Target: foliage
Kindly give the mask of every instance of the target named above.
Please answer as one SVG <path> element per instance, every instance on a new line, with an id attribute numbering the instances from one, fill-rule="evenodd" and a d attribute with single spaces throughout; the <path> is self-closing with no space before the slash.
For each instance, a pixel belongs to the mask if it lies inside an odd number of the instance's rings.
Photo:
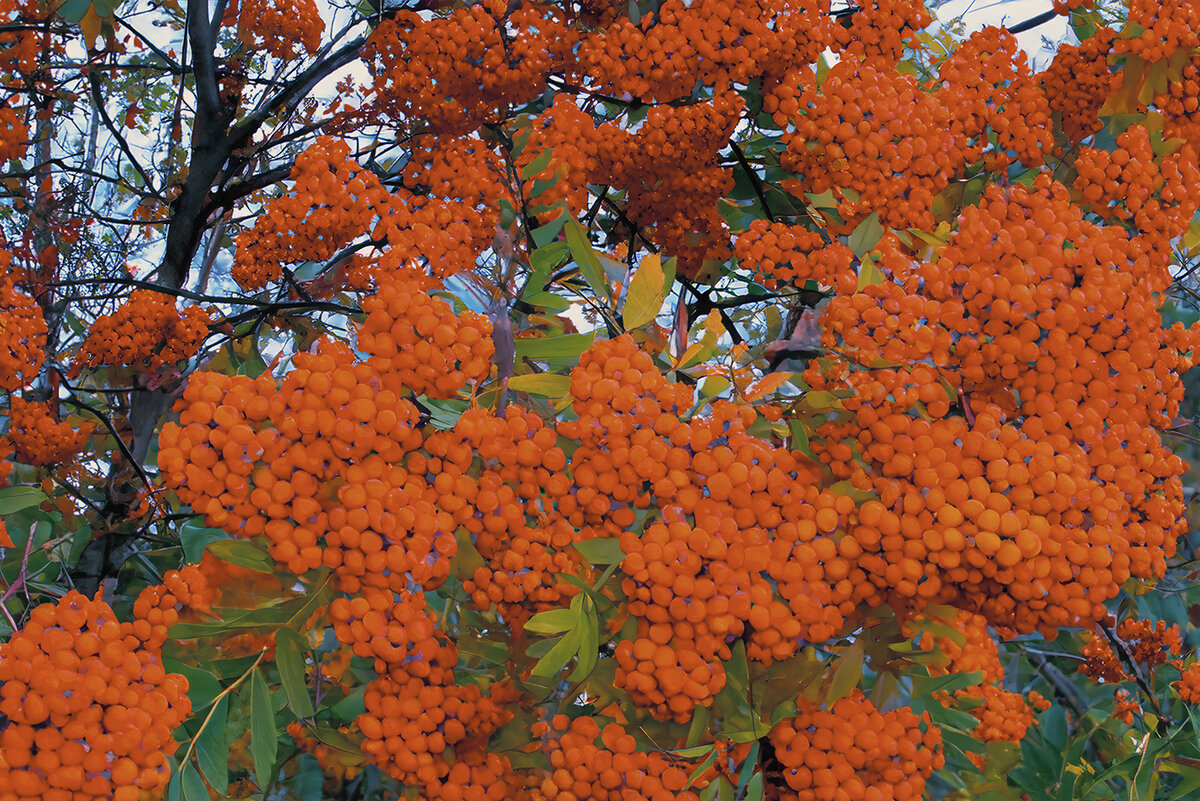
<path id="1" fill-rule="evenodd" d="M 0 157 L 6 161 L 0 217 L 0 609 L 0 799 L 609 799 L 1190 798 L 1200 784 L 1200 671 L 1194 549 L 1188 538 L 1183 377 L 1197 352 L 1195 261 L 1200 245 L 1200 3 L 1058 3 L 1077 39 L 1036 72 L 1005 29 L 968 32 L 908 0 L 833 9 L 828 0 L 747 0 L 313 4 L 311 0 L 0 2 Z"/>

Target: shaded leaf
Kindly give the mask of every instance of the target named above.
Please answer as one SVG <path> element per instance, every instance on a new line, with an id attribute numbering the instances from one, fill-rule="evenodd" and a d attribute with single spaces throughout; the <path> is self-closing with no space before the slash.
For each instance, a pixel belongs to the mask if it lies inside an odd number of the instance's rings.
<path id="1" fill-rule="evenodd" d="M 875 247 L 881 239 L 885 231 L 878 218 L 878 212 L 873 212 L 857 225 L 849 237 L 848 244 L 855 256 L 861 257 Z"/>
<path id="2" fill-rule="evenodd" d="M 256 668 L 250 677 L 251 689 L 251 750 L 257 786 L 264 789 L 273 778 L 273 774 L 278 748 L 278 733 L 268 687 L 260 671 Z"/>
<path id="3" fill-rule="evenodd" d="M 538 361 L 552 359 L 576 359 L 591 346 L 595 338 L 595 332 L 584 334 L 561 334 L 545 337 L 523 337 L 515 340 L 516 358 L 528 358 Z"/>
<path id="4" fill-rule="evenodd" d="M 228 788 L 228 764 L 227 719 L 229 695 L 225 695 L 214 707 L 207 724 L 195 740 L 195 751 L 200 769 L 208 783 L 222 796 Z"/>
<path id="5" fill-rule="evenodd" d="M 277 633 L 276 663 L 280 671 L 281 681 L 287 696 L 289 705 L 299 717 L 311 717 L 315 712 L 307 686 L 305 656 L 307 646 L 300 634 L 289 628 L 280 628 Z"/>
<path id="6" fill-rule="evenodd" d="M 43 503 L 50 500 L 46 494 L 37 488 L 25 486 L 13 486 L 0 489 L 0 516 L 10 515 L 30 507 L 38 506 Z"/>
<path id="7" fill-rule="evenodd" d="M 207 550 L 220 559 L 235 565 L 260 572 L 270 573 L 274 572 L 274 562 L 269 556 L 265 547 L 251 541 L 242 539 L 224 539 L 209 543 Z"/>
<path id="8" fill-rule="evenodd" d="M 614 564 L 623 560 L 625 556 L 620 547 L 619 540 L 615 538 L 598 538 L 574 543 L 571 545 L 586 559 L 593 564 Z"/>
<path id="9" fill-rule="evenodd" d="M 538 662 L 534 667 L 531 674 L 533 677 L 550 678 L 557 676 L 578 651 L 581 639 L 579 628 L 574 628 L 562 636 L 562 637 Z"/>

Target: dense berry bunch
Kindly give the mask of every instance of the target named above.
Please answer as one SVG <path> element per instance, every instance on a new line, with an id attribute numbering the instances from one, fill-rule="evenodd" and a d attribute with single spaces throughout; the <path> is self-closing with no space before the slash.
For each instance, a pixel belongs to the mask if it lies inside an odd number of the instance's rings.
<path id="1" fill-rule="evenodd" d="M 913 0 L 874 0 L 854 6 L 849 19 L 849 24 L 835 27 L 836 48 L 845 56 L 851 56 L 858 60 L 876 63 L 881 69 L 890 69 L 900 60 L 906 42 L 914 42 L 919 31 L 929 25 L 933 20 L 926 3 Z"/>
<path id="2" fill-rule="evenodd" d="M 413 143 L 411 156 L 403 171 L 404 184 L 420 195 L 441 201 L 439 212 L 467 227 L 474 250 L 481 250 L 492 242 L 499 224 L 501 203 L 517 206 L 510 189 L 504 160 L 481 138 L 444 136 L 423 136 Z M 447 274 L 459 270 L 439 270 L 437 274 Z M 462 265 L 461 269 L 469 269 L 472 265 Z M 428 206 L 429 200 L 421 200 Z"/>
<path id="3" fill-rule="evenodd" d="M 22 801 L 101 801 L 132 801 L 162 793 L 169 777 L 166 756 L 176 750 L 172 732 L 190 713 L 186 678 L 165 672 L 155 645 L 143 642 L 132 625 L 119 623 L 107 604 L 71 591 L 56 604 L 35 607 L 27 624 L 0 647 L 0 788 L 0 797 Z"/>
<path id="4" fill-rule="evenodd" d="M 821 234 L 808 230 L 802 226 L 771 222 L 760 219 L 755 221 L 735 239 L 734 252 L 740 262 L 760 275 L 765 286 L 775 288 L 787 283 L 802 287 L 806 281 L 812 280 L 822 286 L 835 287 L 844 292 L 853 291 L 856 279 L 852 266 L 853 252 L 840 241 L 827 242 Z"/>
<path id="5" fill-rule="evenodd" d="M 1181 699 L 1187 704 L 1200 704 L 1200 662 L 1194 662 L 1181 671 L 1180 679 L 1174 683 Z"/>
<path id="6" fill-rule="evenodd" d="M 750 435 L 746 429 L 757 417 L 753 409 L 724 402 L 713 404 L 710 415 L 680 419 L 691 402 L 692 389 L 666 380 L 649 356 L 627 336 L 594 344 L 572 374 L 571 394 L 578 420 L 559 425 L 559 433 L 579 443 L 569 463 L 576 491 L 556 504 L 574 527 L 618 537 L 623 553 L 624 590 L 638 625 L 635 638 L 617 645 L 617 683 L 658 717 L 688 720 L 695 706 L 708 706 L 724 683 L 724 667 L 733 639 L 744 637 L 748 657 L 766 664 L 792 656 L 803 640 L 824 641 L 836 634 L 860 598 L 861 576 L 852 571 L 853 550 L 838 544 L 838 533 L 855 507 L 851 499 L 819 488 L 819 475 L 809 458 Z M 655 509 L 639 534 L 628 528 L 640 509 Z"/>
<path id="7" fill-rule="evenodd" d="M 405 784 L 424 786 L 428 799 L 441 798 L 448 784 L 459 789 L 464 801 L 499 801 L 508 797 L 516 783 L 507 759 L 485 751 L 488 737 L 514 715 L 506 707 L 516 696 L 508 684 L 495 684 L 486 695 L 478 686 L 454 684 L 454 667 L 458 661 L 458 649 L 435 624 L 421 593 L 370 592 L 351 600 L 337 600 L 330 609 L 339 641 L 352 645 L 358 655 L 373 657 L 378 678 L 367 686 L 364 698 L 365 711 L 356 721 L 365 738 L 362 750 L 369 760 Z"/>
<path id="8" fill-rule="evenodd" d="M 277 59 L 290 60 L 296 58 L 301 49 L 311 56 L 318 51 L 325 28 L 316 3 L 311 0 L 233 0 L 225 9 L 223 21 L 226 25 L 236 25 L 238 37 L 242 44 L 251 50 L 265 50 Z"/>
<path id="9" fill-rule="evenodd" d="M 19 388 L 36 376 L 44 358 L 44 349 L 47 329 L 40 306 L 27 294 L 14 285 L 12 273 L 8 273 L 0 282 L 0 389 L 11 391 Z M 0 249 L 0 266 L 9 259 L 8 254 Z"/>
<path id="10" fill-rule="evenodd" d="M 1168 82 L 1167 91 L 1157 96 L 1154 101 L 1155 107 L 1166 115 L 1167 119 L 1164 126 L 1163 133 L 1165 138 L 1181 138 L 1188 142 L 1190 147 L 1195 148 L 1200 139 L 1200 55 L 1195 55 L 1184 65 L 1178 80 Z"/>
<path id="11" fill-rule="evenodd" d="M 596 160 L 590 181 L 627 188 L 626 216 L 649 232 L 664 251 L 676 255 L 678 273 L 694 277 L 708 258 L 723 262 L 730 256 L 726 223 L 717 211 L 717 201 L 733 190 L 733 171 L 719 165 L 719 154 L 732 135 L 746 106 L 739 94 L 724 90 L 709 100 L 681 106 L 659 105 L 648 110 L 644 123 L 636 132 L 629 132 L 628 125 L 616 120 L 598 126 Z"/>
<path id="12" fill-rule="evenodd" d="M 11 443 L 16 460 L 25 464 L 40 466 L 57 465 L 71 460 L 82 448 L 96 428 L 93 423 L 83 423 L 77 428 L 67 421 L 59 421 L 51 403 L 36 403 L 12 396 L 9 409 L 10 425 L 7 437 Z"/>
<path id="13" fill-rule="evenodd" d="M 534 2 L 510 10 L 504 0 L 488 0 L 451 11 L 446 17 L 429 19 L 415 11 L 400 11 L 380 24 L 371 35 L 365 59 L 372 72 L 379 105 L 398 117 L 422 118 L 438 133 L 462 134 L 497 118 L 500 109 L 529 102 L 542 94 L 548 73 L 565 65 L 577 34 L 563 24 L 558 6 Z"/>
<path id="14" fill-rule="evenodd" d="M 1053 149 L 1048 99 L 1038 83 L 1033 80 L 1025 53 L 1019 49 L 1015 36 L 1000 28 L 990 26 L 971 34 L 937 70 L 941 83 L 938 93 L 954 114 L 954 123 L 960 135 L 976 143 L 968 159 L 985 150 L 988 142 L 985 132 L 990 129 L 996 136 L 996 153 L 991 166 L 1003 166 L 998 156 L 1009 150 L 1015 151 L 1018 160 L 1029 166 L 1039 166 Z"/>
<path id="15" fill-rule="evenodd" d="M 1154 623 L 1147 619 L 1128 618 L 1121 621 L 1116 628 L 1116 635 L 1128 648 L 1131 659 L 1144 665 L 1147 669 L 1152 670 L 1157 666 L 1166 663 L 1170 658 L 1179 656 L 1182 643 L 1181 635 L 1177 625 L 1168 626 L 1161 620 Z"/>
<path id="16" fill-rule="evenodd" d="M 1093 631 L 1080 651 L 1085 660 L 1079 671 L 1094 681 L 1108 683 L 1119 683 L 1129 678 L 1116 654 L 1103 635 Z"/>
<path id="17" fill-rule="evenodd" d="M 233 279 L 246 289 L 257 289 L 280 277 L 283 264 L 328 259 L 355 238 L 370 231 L 390 201 L 390 197 L 375 175 L 349 159 L 349 148 L 345 141 L 322 137 L 297 157 L 289 176 L 295 183 L 292 193 L 272 202 L 257 219 L 253 228 L 239 236 L 233 267 Z"/>
<path id="18" fill-rule="evenodd" d="M 1121 76 L 1111 70 L 1106 57 L 1117 35 L 1111 28 L 1101 28 L 1092 36 L 1078 45 L 1061 44 L 1051 64 L 1038 76 L 1052 111 L 1061 114 L 1063 129 L 1073 144 L 1098 131 L 1102 127 L 1098 113 L 1108 96 L 1120 85 Z"/>
<path id="19" fill-rule="evenodd" d="M 208 334 L 211 318 L 207 311 L 196 306 L 188 306 L 181 315 L 170 295 L 150 290 L 137 289 L 112 314 L 99 316 L 91 327 L 78 355 L 72 364 L 71 375 L 76 376 L 86 367 L 95 368 L 105 365 L 132 369 L 171 366 L 194 356 Z"/>
<path id="20" fill-rule="evenodd" d="M 1024 695 L 1003 689 L 1004 671 L 1000 658 L 997 642 L 989 631 L 987 621 L 980 615 L 961 611 L 950 623 L 963 637 L 961 644 L 951 637 L 937 638 L 937 647 L 949 660 L 942 670 L 947 673 L 963 673 L 982 672 L 981 682 L 954 692 L 953 697 L 957 701 L 970 703 L 970 713 L 980 721 L 972 733 L 979 742 L 1008 742 L 1019 743 L 1024 737 L 1029 726 L 1034 724 L 1034 710 L 1046 709 L 1051 704 L 1035 691 Z"/>
<path id="21" fill-rule="evenodd" d="M 962 142 L 951 124 L 951 110 L 936 96 L 925 92 L 911 76 L 846 55 L 831 69 L 819 89 L 813 72 L 797 71 L 764 96 L 764 110 L 772 114 L 776 126 L 785 132 L 782 166 L 805 178 L 784 183 L 799 193 L 833 190 L 844 225 L 838 231 L 848 232 L 869 214 L 878 213 L 881 224 L 898 228 L 917 227 L 931 230 L 935 223 L 930 210 L 934 196 L 945 188 L 964 159 Z"/>
<path id="22" fill-rule="evenodd" d="M 835 702 L 825 710 L 803 696 L 798 700 L 799 714 L 779 722 L 771 730 L 769 738 L 784 781 L 792 793 L 781 797 L 805 801 L 863 800 L 881 798 L 915 801 L 923 797 L 926 780 L 944 764 L 941 731 L 930 722 L 928 715 L 917 717 L 908 706 L 882 713 L 857 689 L 848 696 Z"/>
<path id="23" fill-rule="evenodd" d="M 879 539 L 858 537 L 866 552 L 858 561 L 880 591 L 907 605 L 924 598 L 980 610 L 992 625 L 1024 632 L 1091 620 L 1128 577 L 1161 575 L 1179 529 L 1181 463 L 1162 447 L 1157 429 L 1169 425 L 1182 393 L 1175 370 L 1190 364 L 1191 332 L 1162 328 L 1155 298 L 1169 278 L 1123 229 L 1086 223 L 1063 186 L 1042 175 L 1032 188 L 988 189 L 979 205 L 965 209 L 956 231 L 934 261 L 923 263 L 882 252 L 883 285 L 866 289 L 867 300 L 834 301 L 824 319 L 827 349 L 840 350 L 850 361 L 812 366 L 805 378 L 814 389 L 850 388 L 855 394 L 843 402 L 856 421 L 823 425 L 817 451 L 836 473 L 877 492 L 886 510 L 871 516 L 886 527 Z M 881 357 L 900 366 L 879 365 Z"/>
<path id="24" fill-rule="evenodd" d="M 722 87 L 735 83 L 748 83 L 757 77 L 774 74 L 786 66 L 812 63 L 834 40 L 834 27 L 828 15 L 830 8 L 829 0 L 803 0 L 789 4 L 757 0 L 742 3 L 731 0 L 703 0 L 689 3 L 682 0 L 668 0 L 637 24 L 625 17 L 584 39 L 577 54 L 581 70 L 603 89 L 618 94 L 624 92 L 647 101 L 671 101 L 689 95 L 697 83 Z"/>
<path id="25" fill-rule="evenodd" d="M 1138 26 L 1141 32 L 1134 37 L 1118 39 L 1115 43 L 1115 53 L 1127 52 L 1140 57 L 1147 64 L 1171 57 L 1177 51 L 1191 51 L 1200 45 L 1200 6 L 1192 0 L 1130 0 L 1128 10 L 1128 20 L 1131 26 Z"/>
<path id="26" fill-rule="evenodd" d="M 542 737 L 549 762 L 549 771 L 531 795 L 535 801 L 564 801 L 569 798 L 585 801 L 698 801 L 697 792 L 709 783 L 702 778 L 689 787 L 688 774 L 692 766 L 682 762 L 676 763 L 667 752 L 647 752 L 639 750 L 634 736 L 618 723 L 610 722 L 601 727 L 600 721 L 587 715 L 571 719 L 559 713 L 549 724 L 543 721 L 534 725 L 534 735 Z"/>
<path id="27" fill-rule="evenodd" d="M 383 282 L 377 292 L 364 300 L 362 306 L 367 318 L 358 331 L 358 348 L 371 356 L 368 362 L 379 374 L 384 387 L 399 392 L 407 390 L 433 397 L 452 397 L 469 382 L 479 382 L 489 375 L 494 347 L 491 339 L 492 323 L 484 316 L 468 310 L 458 314 L 445 302 L 431 297 L 415 276 L 402 274 Z"/>
<path id="28" fill-rule="evenodd" d="M 444 479 L 443 507 L 453 509 L 455 523 L 465 527 L 485 563 L 462 582 L 478 608 L 487 609 L 495 605 L 515 628 L 532 613 L 558 607 L 578 593 L 578 588 L 561 578 L 564 574 L 591 578 L 574 551 L 568 548 L 581 535 L 559 515 L 553 513 L 553 504 L 570 496 L 570 484 L 563 472 L 568 460 L 558 443 L 555 431 L 534 414 L 510 405 L 502 417 L 482 410 L 468 410 L 451 431 L 431 437 L 426 448 L 433 459 L 442 459 L 443 473 L 454 476 L 453 486 Z M 479 460 L 478 477 L 470 482 L 465 474 L 471 461 L 449 458 L 455 453 L 476 454 Z M 452 462 L 458 462 L 458 469 L 447 469 Z"/>
<path id="29" fill-rule="evenodd" d="M 1145 240 L 1162 244 L 1185 230 L 1200 203 L 1191 190 L 1200 180 L 1200 173 L 1195 150 L 1189 147 L 1162 158 L 1155 158 L 1150 131 L 1143 125 L 1134 125 L 1118 136 L 1115 149 L 1082 148 L 1075 165 L 1078 175 L 1074 184 L 1094 213 L 1116 220 L 1134 222 Z"/>

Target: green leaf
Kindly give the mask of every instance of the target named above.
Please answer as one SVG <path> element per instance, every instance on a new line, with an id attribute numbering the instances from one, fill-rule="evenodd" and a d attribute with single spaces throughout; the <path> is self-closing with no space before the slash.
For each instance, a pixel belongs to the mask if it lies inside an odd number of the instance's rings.
<path id="1" fill-rule="evenodd" d="M 56 13 L 67 22 L 78 23 L 91 7 L 91 0 L 67 0 L 57 9 Z"/>
<path id="2" fill-rule="evenodd" d="M 219 680 L 206 670 L 186 665 L 168 657 L 163 657 L 162 662 L 164 670 L 170 673 L 176 673 L 184 676 L 188 682 L 188 695 L 192 708 L 192 713 L 195 714 L 207 708 L 221 691 Z"/>
<path id="3" fill-rule="evenodd" d="M 591 245 L 586 229 L 575 219 L 571 218 L 565 227 L 566 238 L 572 255 L 578 265 L 584 277 L 598 300 L 602 302 L 606 300 L 609 294 L 609 289 L 597 254 Z"/>
<path id="4" fill-rule="evenodd" d="M 342 732 L 335 728 L 318 724 L 312 730 L 315 737 L 324 744 L 346 753 L 362 757 L 361 747 Z"/>
<path id="5" fill-rule="evenodd" d="M 195 740 L 195 749 L 198 763 L 201 771 L 208 782 L 219 794 L 224 795 L 228 788 L 228 760 L 229 752 L 227 740 L 227 732 L 228 694 L 216 704 L 205 728 Z"/>
<path id="6" fill-rule="evenodd" d="M 553 609 L 536 614 L 527 621 L 524 628 L 528 631 L 538 634 L 548 635 L 559 634 L 573 629 L 579 622 L 579 617 L 574 610 L 567 609 Z"/>
<path id="7" fill-rule="evenodd" d="M 211 542 L 206 549 L 220 559 L 235 565 L 260 572 L 270 573 L 274 572 L 274 563 L 263 546 L 248 540 L 240 539 L 225 539 Z"/>
<path id="8" fill-rule="evenodd" d="M 570 376 L 547 373 L 516 375 L 509 379 L 508 386 L 510 390 L 550 398 L 561 398 L 569 394 L 571 381 Z"/>
<path id="9" fill-rule="evenodd" d="M 660 259 L 655 253 L 643 259 L 630 282 L 629 289 L 622 317 L 626 329 L 637 328 L 653 321 L 657 316 L 662 304 L 670 290 Z"/>
<path id="10" fill-rule="evenodd" d="M 564 256 L 568 249 L 566 243 L 560 243 L 555 242 L 570 215 L 564 208 L 557 216 L 532 231 L 532 236 L 535 246 L 538 250 L 533 251 L 535 256 L 540 250 L 550 247 L 557 247 L 561 244 L 564 249 L 554 257 L 555 264 Z M 531 257 L 531 264 L 535 270 L 539 269 L 537 262 Z"/>
<path id="11" fill-rule="evenodd" d="M 745 794 L 740 797 L 746 801 L 762 801 L 764 792 L 763 787 L 763 772 L 756 772 L 746 784 Z"/>
<path id="12" fill-rule="evenodd" d="M 521 170 L 521 180 L 528 181 L 532 179 L 548 166 L 552 157 L 552 149 L 546 148 L 528 164 Z"/>
<path id="13" fill-rule="evenodd" d="M 760 742 L 755 740 L 749 751 L 739 774 L 738 784 L 734 796 L 737 799 L 742 799 L 747 788 L 750 779 L 756 768 L 758 761 L 760 746 Z"/>
<path id="14" fill-rule="evenodd" d="M 621 549 L 618 538 L 598 538 L 574 543 L 571 546 L 592 564 L 614 564 L 623 560 L 625 555 Z"/>
<path id="15" fill-rule="evenodd" d="M 982 670 L 968 673 L 953 673 L 943 676 L 932 677 L 912 676 L 914 695 L 926 696 L 936 692 L 952 692 L 981 684 L 983 679 Z"/>
<path id="16" fill-rule="evenodd" d="M 578 627 L 566 633 L 533 668 L 531 675 L 535 677 L 548 679 L 557 676 L 571 659 L 578 653 L 581 640 L 581 635 Z"/>
<path id="17" fill-rule="evenodd" d="M 564 298 L 552 293 L 543 291 L 526 294 L 523 298 L 524 301 L 532 305 L 553 313 L 560 313 L 570 308 L 570 303 Z"/>
<path id="18" fill-rule="evenodd" d="M 525 298 L 529 293 L 542 290 L 551 270 L 558 266 L 569 253 L 569 246 L 564 242 L 552 242 L 548 244 L 538 246 L 530 255 L 530 265 L 533 273 L 526 287 Z M 560 218 L 553 223 L 548 223 L 537 230 L 548 228 L 556 223 L 557 230 L 561 230 L 564 219 Z"/>
<path id="19" fill-rule="evenodd" d="M 598 660 L 599 638 L 599 621 L 595 611 L 590 602 L 585 602 L 586 611 L 578 627 L 580 632 L 580 642 L 576 667 L 569 676 L 569 682 L 579 682 L 586 678 L 595 667 Z"/>
<path id="20" fill-rule="evenodd" d="M 211 801 L 203 780 L 190 760 L 181 767 L 181 785 L 183 801 Z"/>
<path id="21" fill-rule="evenodd" d="M 869 286 L 877 285 L 883 283 L 885 279 L 874 259 L 868 256 L 861 259 L 859 268 L 859 272 L 857 286 L 857 291 L 861 292 Z"/>
<path id="22" fill-rule="evenodd" d="M 329 707 L 338 720 L 349 722 L 353 720 L 365 711 L 365 687 L 359 687 L 344 698 Z"/>
<path id="23" fill-rule="evenodd" d="M 562 334 L 539 338 L 520 338 L 515 341 L 517 359 L 529 358 L 535 361 L 541 361 L 553 359 L 566 360 L 575 360 L 591 346 L 595 338 L 595 331 L 587 334 Z"/>
<path id="24" fill-rule="evenodd" d="M 206 547 L 216 541 L 229 539 L 229 535 L 222 530 L 206 527 L 201 523 L 199 518 L 193 518 L 183 523 L 179 530 L 179 537 L 184 553 L 184 562 L 191 564 L 200 562 Z"/>
<path id="25" fill-rule="evenodd" d="M 12 486 L 0 489 L 0 516 L 9 515 L 31 507 L 39 506 L 50 499 L 44 492 L 37 488 L 25 486 Z"/>
<path id="26" fill-rule="evenodd" d="M 315 711 L 307 688 L 305 656 L 308 647 L 301 635 L 292 629 L 284 627 L 277 631 L 276 663 L 279 669 L 282 683 L 287 696 L 289 705 L 299 717 L 311 717 Z"/>
<path id="27" fill-rule="evenodd" d="M 266 788 L 273 778 L 274 767 L 277 756 L 278 742 L 278 734 L 268 686 L 260 671 L 256 668 L 251 675 L 251 750 L 254 766 L 256 782 L 260 789 Z"/>
<path id="28" fill-rule="evenodd" d="M 884 227 L 879 223 L 878 212 L 873 212 L 859 223 L 849 237 L 848 244 L 855 256 L 861 257 L 875 247 L 884 235 Z"/>
<path id="29" fill-rule="evenodd" d="M 289 782 L 289 788 L 297 801 L 321 801 L 323 794 L 324 774 L 320 765 L 314 756 L 310 754 L 301 754 L 298 759 L 298 768 L 296 773 Z"/>
<path id="30" fill-rule="evenodd" d="M 846 696 L 861 682 L 865 652 L 865 641 L 860 638 L 851 645 L 839 656 L 833 673 L 829 681 L 828 691 L 824 700 L 826 707 Z"/>

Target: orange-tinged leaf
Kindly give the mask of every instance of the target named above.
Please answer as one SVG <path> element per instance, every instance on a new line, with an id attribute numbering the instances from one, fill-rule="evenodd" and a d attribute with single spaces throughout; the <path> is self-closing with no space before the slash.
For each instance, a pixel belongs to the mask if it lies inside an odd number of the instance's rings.
<path id="1" fill-rule="evenodd" d="M 101 28 L 101 18 L 97 13 L 93 3 L 88 9 L 79 23 L 85 41 L 85 45 L 89 48 L 95 45 L 95 40 L 100 36 Z"/>
<path id="2" fill-rule="evenodd" d="M 1145 78 L 1145 62 L 1140 56 L 1131 55 L 1127 58 L 1123 71 L 1123 79 L 1121 87 L 1108 97 L 1099 112 L 1099 116 L 1108 116 L 1113 114 L 1130 113 L 1137 110 L 1139 91 Z"/>
<path id="3" fill-rule="evenodd" d="M 792 377 L 792 373 L 788 372 L 777 372 L 766 376 L 747 389 L 744 394 L 745 399 L 751 401 L 756 400 L 772 392 L 780 386 L 788 381 Z"/>

